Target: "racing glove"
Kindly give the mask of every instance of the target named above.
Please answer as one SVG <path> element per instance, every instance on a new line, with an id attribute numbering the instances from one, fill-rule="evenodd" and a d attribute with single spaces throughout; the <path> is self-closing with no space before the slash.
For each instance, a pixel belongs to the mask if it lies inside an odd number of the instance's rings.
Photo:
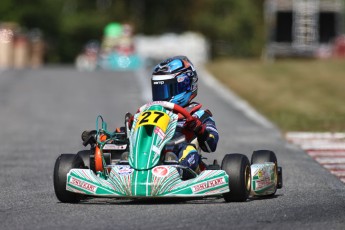
<path id="1" fill-rule="evenodd" d="M 199 142 L 202 141 L 202 142 L 206 140 L 209 135 L 208 131 L 206 129 L 206 125 L 201 122 L 199 118 L 192 116 L 191 118 L 187 119 L 184 125 L 184 128 L 191 131 L 196 135 Z"/>

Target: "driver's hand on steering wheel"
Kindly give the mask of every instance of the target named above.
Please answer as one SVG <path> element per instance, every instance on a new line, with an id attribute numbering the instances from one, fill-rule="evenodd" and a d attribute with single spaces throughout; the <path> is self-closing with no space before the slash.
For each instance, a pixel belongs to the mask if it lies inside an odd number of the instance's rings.
<path id="1" fill-rule="evenodd" d="M 202 136 L 204 134 L 205 130 L 205 125 L 201 122 L 199 118 L 192 116 L 189 119 L 188 117 L 184 125 L 184 128 L 188 130 L 192 131 L 198 136 Z"/>

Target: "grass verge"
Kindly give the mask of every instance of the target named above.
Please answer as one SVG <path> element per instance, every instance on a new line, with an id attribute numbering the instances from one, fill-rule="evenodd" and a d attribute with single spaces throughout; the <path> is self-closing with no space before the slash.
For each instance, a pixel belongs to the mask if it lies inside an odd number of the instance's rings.
<path id="1" fill-rule="evenodd" d="M 288 131 L 345 131 L 345 60 L 280 60 L 273 63 L 265 63 L 259 60 L 242 60 L 224 59 L 212 62 L 207 65 L 207 69 L 221 82 L 230 88 L 241 97 L 246 100 L 258 111 L 264 115 L 279 127 L 283 132 Z"/>

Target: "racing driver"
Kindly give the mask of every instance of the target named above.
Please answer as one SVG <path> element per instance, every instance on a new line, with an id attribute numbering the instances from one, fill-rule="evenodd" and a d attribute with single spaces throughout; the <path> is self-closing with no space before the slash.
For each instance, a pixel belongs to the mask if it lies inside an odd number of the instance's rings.
<path id="1" fill-rule="evenodd" d="M 176 154 L 181 165 L 186 166 L 198 173 L 201 169 L 199 167 L 202 159 L 198 153 L 196 145 L 191 143 L 190 141 L 196 138 L 200 148 L 206 152 L 214 152 L 216 149 L 219 137 L 215 122 L 210 111 L 201 109 L 202 105 L 199 103 L 191 101 L 197 96 L 198 84 L 197 86 L 198 76 L 194 67 L 190 60 L 185 56 L 176 56 L 167 59 L 160 63 L 154 68 L 151 79 L 153 101 L 168 101 L 183 107 L 192 115 L 192 119 L 187 120 L 183 117 L 179 118 L 176 131 L 174 137 L 181 135 L 186 135 L 186 141 L 169 150 Z"/>
<path id="2" fill-rule="evenodd" d="M 198 173 L 204 169 L 201 163 L 201 159 L 197 148 L 199 147 L 206 152 L 215 152 L 219 137 L 215 122 L 210 111 L 201 109 L 202 104 L 191 101 L 197 96 L 198 84 L 198 76 L 194 67 L 190 60 L 185 56 L 176 56 L 167 59 L 155 66 L 151 77 L 152 91 L 152 97 L 153 101 L 166 101 L 171 102 L 185 108 L 192 116 L 188 120 L 181 116 L 178 121 L 176 130 L 173 138 L 180 136 L 185 135 L 186 140 L 178 145 L 165 147 L 164 152 L 169 153 L 173 152 L 177 157 L 180 165 L 188 167 Z M 84 141 L 88 136 L 96 133 L 96 129 L 92 131 L 84 131 L 82 135 Z M 133 117 L 131 114 L 130 123 L 132 123 Z M 197 146 L 193 140 L 197 139 Z"/>

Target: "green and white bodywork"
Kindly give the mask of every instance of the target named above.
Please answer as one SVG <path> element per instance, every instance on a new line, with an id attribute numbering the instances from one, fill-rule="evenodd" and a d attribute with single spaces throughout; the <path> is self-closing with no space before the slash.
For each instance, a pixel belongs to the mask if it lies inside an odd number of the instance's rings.
<path id="1" fill-rule="evenodd" d="M 252 164 L 251 167 L 251 195 L 260 196 L 262 196 L 274 194 L 277 188 L 277 184 L 278 176 L 276 172 L 276 166 L 274 163 L 268 162 L 267 163 L 261 164 Z"/>
<path id="2" fill-rule="evenodd" d="M 204 170 L 198 175 L 194 173 L 194 178 L 186 180 L 182 180 L 179 165 L 163 164 L 161 154 L 164 147 L 173 138 L 176 128 L 178 119 L 178 115 L 173 112 L 174 104 L 167 102 L 153 102 L 143 105 L 134 117 L 132 128 L 129 135 L 129 155 L 127 164 L 117 164 L 105 166 L 103 171 L 95 172 L 90 169 L 71 169 L 67 175 L 66 186 L 66 190 L 71 192 L 98 197 L 130 198 L 163 197 L 196 197 L 219 196 L 230 191 L 232 181 L 229 181 L 229 175 L 223 170 Z M 276 192 L 277 178 L 276 167 L 274 163 L 266 163 L 262 164 L 254 164 L 250 166 L 251 171 L 250 181 L 251 195 L 259 196 L 273 194 Z M 100 146 L 104 146 L 104 143 L 99 142 Z"/>
<path id="3" fill-rule="evenodd" d="M 126 197 L 130 198 L 141 197 L 192 197 L 201 196 L 220 195 L 229 191 L 228 182 L 228 177 L 223 170 L 208 170 L 204 171 L 198 176 L 193 179 L 182 181 L 180 175 L 174 166 L 157 166 L 148 170 L 137 170 L 126 165 L 117 165 L 113 166 L 107 178 L 102 177 L 95 175 L 93 171 L 85 169 L 72 169 L 68 175 L 67 190 L 72 192 L 95 196 L 114 197 Z"/>
<path id="4" fill-rule="evenodd" d="M 66 190 L 77 193 L 96 196 L 113 197 L 126 197 L 130 198 L 147 197 L 191 197 L 220 195 L 229 191 L 229 184 L 228 175 L 222 170 L 206 170 L 202 172 L 194 178 L 187 180 L 181 180 L 181 177 L 177 169 L 178 165 L 160 165 L 161 155 L 161 151 L 168 141 L 172 139 L 177 125 L 178 116 L 158 103 L 150 103 L 140 108 L 140 112 L 135 115 L 129 138 L 130 142 L 128 165 L 108 165 L 104 171 L 95 173 L 89 169 L 71 169 L 67 176 Z"/>

